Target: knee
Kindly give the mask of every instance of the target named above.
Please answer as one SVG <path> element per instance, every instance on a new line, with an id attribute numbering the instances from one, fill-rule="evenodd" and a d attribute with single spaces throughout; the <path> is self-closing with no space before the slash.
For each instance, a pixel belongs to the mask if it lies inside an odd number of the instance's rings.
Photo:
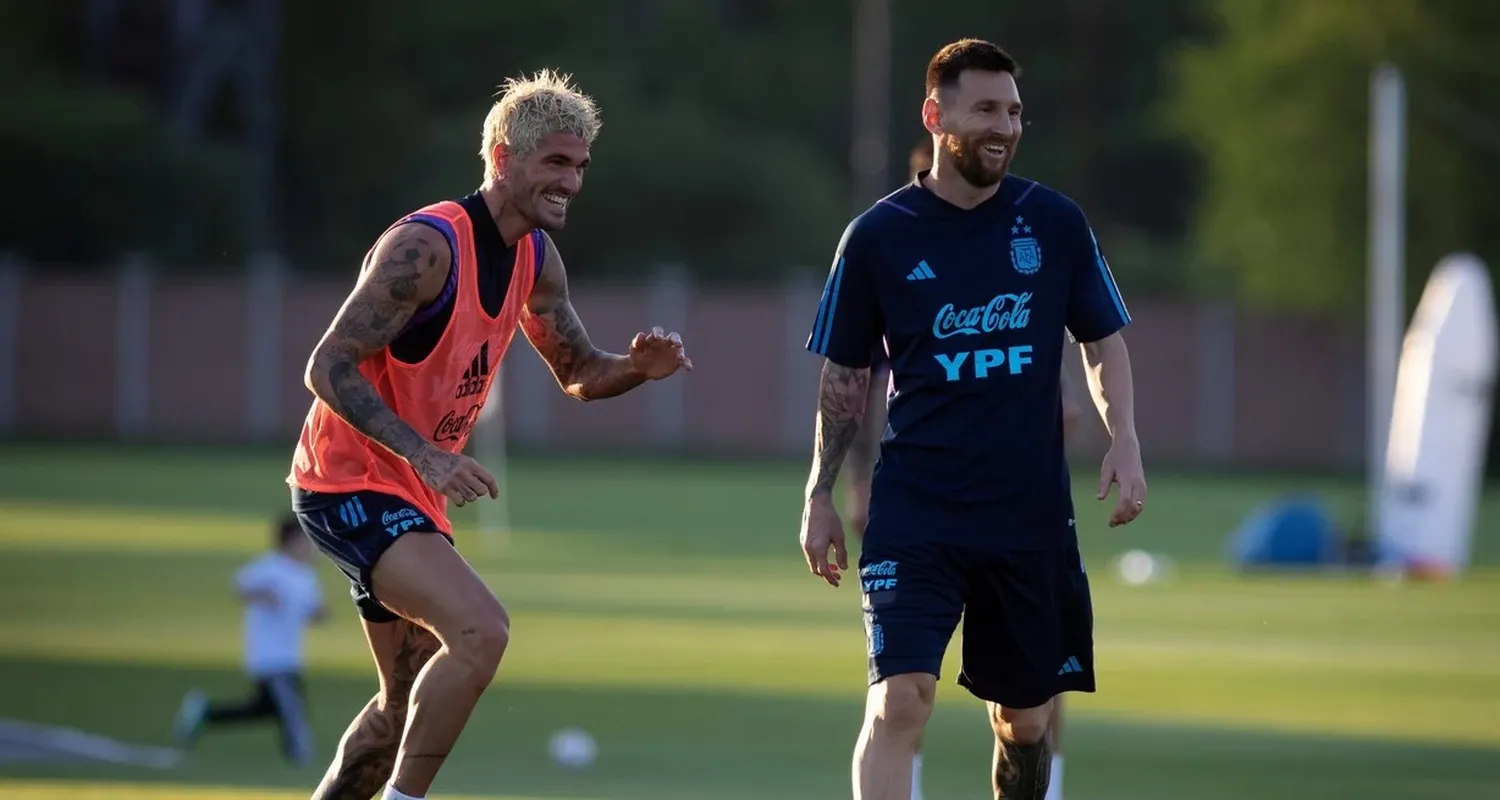
<path id="1" fill-rule="evenodd" d="M 889 731 L 919 735 L 924 727 L 931 713 L 936 693 L 935 680 L 927 675 L 906 674 L 894 676 L 871 686 L 868 702 L 867 712 L 873 726 Z"/>
<path id="2" fill-rule="evenodd" d="M 1051 701 L 1042 706 L 1024 709 L 1010 709 L 992 705 L 991 710 L 992 725 L 997 737 L 1021 745 L 1029 745 L 1044 741 L 1048 733 L 1052 705 Z"/>
<path id="3" fill-rule="evenodd" d="M 445 644 L 452 653 L 471 667 L 476 677 L 487 683 L 495 674 L 508 646 L 510 636 L 508 612 L 498 605 L 495 609 L 472 617 L 454 634 L 446 638 Z"/>

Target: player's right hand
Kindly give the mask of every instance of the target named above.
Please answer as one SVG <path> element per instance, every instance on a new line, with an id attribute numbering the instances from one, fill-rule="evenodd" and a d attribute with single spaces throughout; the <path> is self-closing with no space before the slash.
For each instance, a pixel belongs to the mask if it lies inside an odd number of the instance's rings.
<path id="1" fill-rule="evenodd" d="M 844 528 L 830 496 L 823 494 L 816 494 L 805 503 L 801 527 L 800 538 L 805 558 L 811 572 L 825 580 L 830 586 L 838 587 L 841 579 L 840 570 L 848 570 L 848 560 Z M 834 557 L 830 561 L 830 548 Z"/>
<path id="2" fill-rule="evenodd" d="M 434 447 L 411 462 L 419 475 L 428 486 L 444 495 L 460 507 L 488 494 L 493 500 L 499 497 L 498 483 L 477 461 L 461 454 L 450 453 Z"/>

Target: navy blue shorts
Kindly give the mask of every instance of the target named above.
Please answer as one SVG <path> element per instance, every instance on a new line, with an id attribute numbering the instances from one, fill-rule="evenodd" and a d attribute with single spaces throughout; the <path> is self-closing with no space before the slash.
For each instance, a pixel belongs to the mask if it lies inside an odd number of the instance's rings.
<path id="1" fill-rule="evenodd" d="M 371 583 L 371 572 L 379 559 L 397 538 L 408 533 L 439 533 L 452 544 L 451 534 L 438 528 L 425 513 L 403 499 L 392 495 L 371 491 L 347 493 L 320 493 L 293 487 L 292 492 L 292 508 L 302 528 L 317 548 L 338 566 L 351 582 L 350 593 L 362 618 L 371 622 L 392 622 L 400 618 L 381 604 L 375 596 Z"/>
<path id="2" fill-rule="evenodd" d="M 1087 576 L 1078 549 L 996 551 L 950 542 L 925 540 L 917 530 L 886 536 L 873 519 L 864 538 L 859 567 L 871 685 L 898 674 L 927 673 L 940 677 L 942 659 L 961 619 L 963 626 L 962 664 L 957 682 L 981 699 L 1015 709 L 1038 707 L 1063 691 L 1091 692 L 1095 690 L 1092 605 Z"/>

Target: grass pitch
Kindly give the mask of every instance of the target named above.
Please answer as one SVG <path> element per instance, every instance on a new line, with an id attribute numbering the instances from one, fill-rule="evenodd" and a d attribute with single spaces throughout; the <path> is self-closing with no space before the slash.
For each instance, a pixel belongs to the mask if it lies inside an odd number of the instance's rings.
<path id="1" fill-rule="evenodd" d="M 831 590 L 805 571 L 796 542 L 802 465 L 579 459 L 513 460 L 507 473 L 515 530 L 505 543 L 480 538 L 466 509 L 456 518 L 460 545 L 513 613 L 513 645 L 498 679 L 439 778 L 433 797 L 499 800 L 732 800 L 848 797 L 848 759 L 862 711 L 864 660 L 857 594 L 851 586 Z M 1088 497 L 1094 477 L 1079 471 L 1079 526 L 1093 581 L 1100 693 L 1068 699 L 1065 784 L 1069 800 L 1189 798 L 1500 798 L 1500 495 L 1485 499 L 1473 573 L 1450 585 L 1385 585 L 1357 575 L 1239 576 L 1227 571 L 1221 554 L 1228 534 L 1252 507 L 1288 491 L 1317 493 L 1342 515 L 1361 507 L 1360 487 L 1337 479 L 1153 476 L 1149 513 L 1128 529 L 1107 530 L 1105 507 Z M 0 681 L 0 716 L 76 727 L 141 744 L 169 745 L 172 714 L 185 688 L 232 696 L 246 690 L 239 674 L 239 614 L 230 592 L 230 576 L 268 539 L 268 519 L 286 505 L 286 453 L 0 445 Z M 0 762 L 0 795 L 22 799 L 260 800 L 306 797 L 321 770 L 283 766 L 269 726 L 210 733 L 176 770 L 42 762 Z M 333 620 L 311 634 L 309 692 L 323 756 L 376 685 L 340 575 L 322 563 Z M 954 642 L 927 740 L 923 782 L 931 799 L 986 797 L 991 743 L 982 707 L 952 683 L 958 653 Z M 1179 563 L 1171 581 L 1133 588 L 1115 581 L 1109 562 L 1132 546 L 1169 554 Z M 548 734 L 570 724 L 589 729 L 600 743 L 600 760 L 588 771 L 564 771 L 545 756 Z"/>

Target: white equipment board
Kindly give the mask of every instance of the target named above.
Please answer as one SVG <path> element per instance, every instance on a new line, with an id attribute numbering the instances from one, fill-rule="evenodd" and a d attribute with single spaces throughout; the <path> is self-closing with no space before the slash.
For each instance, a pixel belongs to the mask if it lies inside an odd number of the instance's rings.
<path id="1" fill-rule="evenodd" d="M 1488 442 L 1497 349 L 1496 319 L 1490 279 L 1485 264 L 1470 254 L 1453 254 L 1441 261 L 1429 279 L 1402 345 L 1381 492 L 1379 551 L 1383 565 L 1403 572 L 1436 577 L 1460 574 L 1468 564 Z"/>

